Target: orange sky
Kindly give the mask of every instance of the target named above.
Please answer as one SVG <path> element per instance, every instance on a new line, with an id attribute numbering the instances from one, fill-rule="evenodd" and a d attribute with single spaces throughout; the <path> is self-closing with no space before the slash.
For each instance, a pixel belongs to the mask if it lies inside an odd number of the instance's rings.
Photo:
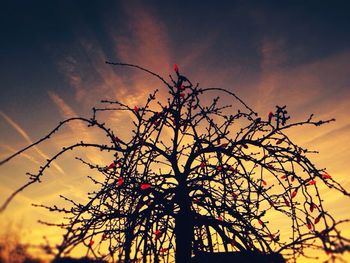
<path id="1" fill-rule="evenodd" d="M 173 63 L 177 63 L 182 71 L 195 83 L 199 82 L 201 87 L 223 87 L 235 92 L 263 117 L 277 105 L 287 105 L 289 113 L 295 121 L 306 119 L 313 112 L 318 119 L 336 118 L 336 122 L 320 127 L 297 128 L 289 133 L 300 145 L 320 151 L 311 159 L 320 167 L 326 167 L 330 174 L 346 188 L 350 189 L 350 168 L 347 164 L 350 153 L 350 48 L 340 48 L 307 58 L 304 52 L 297 52 L 292 47 L 290 36 L 261 30 L 254 41 L 256 56 L 254 67 L 249 68 L 250 60 L 244 61 L 243 55 L 235 54 L 236 58 L 228 55 L 235 47 L 218 50 L 215 44 L 230 33 L 227 28 L 220 28 L 220 23 L 206 33 L 188 25 L 193 35 L 199 34 L 200 42 L 183 40 L 174 24 L 182 19 L 181 14 L 170 20 L 164 19 L 163 10 L 154 5 L 145 6 L 133 1 L 119 4 L 108 12 L 102 23 L 109 48 L 107 53 L 105 44 L 83 18 L 79 23 L 79 30 L 74 31 L 74 40 L 61 46 L 58 52 L 54 52 L 51 45 L 49 51 L 54 59 L 54 65 L 65 86 L 60 86 L 54 82 L 40 83 L 28 83 L 28 85 L 43 85 L 39 92 L 27 93 L 29 99 L 21 104 L 17 103 L 16 98 L 8 95 L 0 110 L 0 160 L 43 136 L 61 120 L 76 115 L 90 116 L 89 108 L 97 104 L 100 99 L 117 99 L 132 105 L 142 105 L 149 93 L 156 88 L 162 89 L 161 83 L 141 72 L 109 66 L 104 63 L 113 52 L 119 61 L 142 65 L 165 77 L 171 72 Z M 58 160 L 43 178 L 43 183 L 32 186 L 16 197 L 1 217 L 2 227 L 9 222 L 20 222 L 23 230 L 23 239 L 35 244 L 42 243 L 42 235 L 47 236 L 52 243 L 60 239 L 57 229 L 37 224 L 38 219 L 54 222 L 60 222 L 59 216 L 31 206 L 32 203 L 61 204 L 60 193 L 81 201 L 86 199 L 86 190 L 92 187 L 85 178 L 90 171 L 78 164 L 73 157 L 82 156 L 93 162 L 104 164 L 109 162 L 109 157 L 95 152 L 84 153 L 75 151 Z M 25 171 L 34 171 L 51 155 L 65 145 L 73 143 L 82 137 L 89 142 L 103 140 L 96 131 L 91 131 L 80 124 L 72 124 L 57 134 L 53 138 L 0 167 L 0 200 L 4 201 L 9 194 L 26 181 Z M 325 203 L 337 219 L 350 218 L 349 199 L 325 191 Z M 119 134 L 127 134 L 129 125 L 125 125 L 128 115 L 112 114 L 106 119 Z M 263 24 L 271 11 L 243 5 L 252 20 Z M 126 22 L 119 25 L 112 17 L 113 12 L 122 14 Z M 234 23 L 234 33 L 243 34 L 244 30 Z M 40 98 L 39 105 L 31 107 L 36 101 L 35 96 Z M 345 234 L 350 238 L 350 229 L 343 229 Z M 16 86 L 18 94 L 24 90 Z M 214 25 L 214 21 L 202 21 Z M 74 48 L 65 48 L 71 44 Z M 5 85 L 0 89 L 9 89 Z M 161 97 L 166 95 L 163 89 Z M 308 262 L 305 258 L 299 262 Z"/>

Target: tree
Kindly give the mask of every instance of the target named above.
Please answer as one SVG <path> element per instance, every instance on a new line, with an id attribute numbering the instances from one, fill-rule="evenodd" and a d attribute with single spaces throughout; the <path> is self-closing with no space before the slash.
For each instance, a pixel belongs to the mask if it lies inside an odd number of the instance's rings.
<path id="1" fill-rule="evenodd" d="M 347 196 L 348 192 L 323 169 L 317 169 L 308 156 L 313 152 L 296 144 L 284 132 L 294 127 L 308 125 L 319 126 L 335 120 L 314 121 L 312 115 L 304 121 L 291 123 L 285 106 L 277 107 L 266 116 L 260 116 L 235 94 L 223 88 L 200 88 L 179 72 L 178 66 L 174 64 L 175 78 L 170 76 L 171 83 L 155 73 L 136 65 L 106 62 L 109 64 L 133 67 L 151 74 L 163 82 L 169 93 L 166 103 L 156 100 L 158 90 L 151 94 L 143 106 L 126 105 L 118 101 L 102 101 L 106 106 L 94 109 L 91 119 L 76 117 L 63 121 L 45 137 L 1 162 L 3 164 L 32 147 L 48 139 L 63 126 L 76 121 L 83 122 L 89 127 L 96 127 L 106 134 L 109 142 L 105 144 L 80 142 L 62 149 L 42 166 L 37 174 L 30 174 L 29 182 L 12 194 L 1 207 L 3 211 L 13 197 L 31 184 L 38 182 L 53 161 L 70 150 L 78 148 L 96 148 L 111 154 L 111 164 L 95 164 L 78 157 L 83 164 L 103 174 L 103 181 L 90 177 L 98 190 L 89 193 L 89 202 L 81 204 L 67 198 L 71 208 L 63 208 L 38 205 L 53 211 L 64 213 L 66 221 L 58 226 L 66 230 L 62 243 L 58 248 L 57 259 L 83 243 L 90 254 L 99 259 L 122 262 L 142 261 L 169 262 L 175 257 L 176 262 L 189 262 L 192 255 L 207 251 L 259 251 L 264 254 L 282 251 L 285 257 L 295 259 L 304 254 L 305 248 L 320 248 L 333 255 L 349 249 L 349 239 L 341 236 L 337 226 L 349 220 L 337 221 L 323 207 L 319 186 L 323 185 Z M 106 111 L 128 112 L 132 115 L 134 128 L 127 139 L 119 137 L 119 133 L 98 120 L 98 115 Z M 291 226 L 290 239 L 282 238 L 282 233 L 276 227 L 276 222 L 268 222 L 268 215 L 274 213 L 289 220 Z M 223 105 L 218 96 L 206 104 L 205 100 L 214 93 L 218 93 L 231 98 L 234 105 Z"/>
<path id="2" fill-rule="evenodd" d="M 33 252 L 28 251 L 32 248 L 29 244 L 24 243 L 22 239 L 21 227 L 12 225 L 13 224 L 8 224 L 2 231 L 0 234 L 0 263 L 42 263 L 43 261 L 37 258 L 33 257 Z"/>

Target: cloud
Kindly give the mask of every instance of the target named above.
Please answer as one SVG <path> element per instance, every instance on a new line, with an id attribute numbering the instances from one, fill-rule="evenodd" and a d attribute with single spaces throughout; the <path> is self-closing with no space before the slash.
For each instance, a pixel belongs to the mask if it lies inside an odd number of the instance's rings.
<path id="1" fill-rule="evenodd" d="M 258 100 L 256 102 L 255 108 L 258 112 L 261 111 L 266 111 L 263 106 L 270 104 L 276 97 L 277 90 L 281 87 L 280 84 L 281 72 L 283 64 L 285 63 L 288 56 L 285 50 L 285 44 L 283 39 L 272 39 L 268 37 L 263 37 L 261 41 L 260 50 L 261 61 L 260 62 L 260 81 L 257 86 L 257 96 Z"/>
<path id="2" fill-rule="evenodd" d="M 286 51 L 286 46 L 285 42 L 282 38 L 278 38 L 276 39 L 265 36 L 262 39 L 260 47 L 261 62 L 260 64 L 262 72 L 269 72 L 278 70 L 287 60 L 288 56 L 288 54 Z"/>
<path id="3" fill-rule="evenodd" d="M 33 142 L 27 133 L 23 128 L 21 128 L 19 124 L 18 124 L 8 116 L 4 113 L 0 111 L 0 115 L 4 118 L 6 122 L 8 122 L 23 139 L 29 144 L 33 144 Z M 49 157 L 41 150 L 36 146 L 34 146 L 33 149 L 45 160 L 49 159 Z M 53 160 L 52 164 L 60 173 L 64 174 L 64 172 L 62 168 L 54 161 Z"/>
<path id="4" fill-rule="evenodd" d="M 131 82 L 135 83 L 135 76 L 132 77 L 132 81 L 129 77 L 130 73 L 126 76 L 121 76 L 115 67 L 104 63 L 108 59 L 101 46 L 93 34 L 88 32 L 83 37 L 78 35 L 75 45 L 76 47 L 76 51 L 70 54 L 65 54 L 58 64 L 60 70 L 74 91 L 74 99 L 81 105 L 91 107 L 96 104 L 101 100 L 115 100 L 122 98 L 124 103 L 135 103 L 135 100 L 141 101 L 149 92 L 139 85 L 128 85 L 127 83 Z M 53 98 L 56 102 L 62 104 L 57 98 Z M 139 83 L 142 83 L 140 79 Z"/>
<path id="5" fill-rule="evenodd" d="M 66 119 L 74 117 L 79 117 L 79 115 L 57 94 L 51 91 L 48 91 L 49 96 L 58 108 L 62 117 Z M 72 131 L 76 133 L 85 137 L 89 137 L 89 132 L 87 129 L 86 124 L 85 124 L 80 121 L 76 121 L 72 122 L 69 122 L 68 125 Z"/>
<path id="6" fill-rule="evenodd" d="M 68 126 L 73 133 L 80 142 L 83 138 L 85 142 L 99 142 L 100 139 L 99 136 L 95 136 L 94 129 L 86 126 L 88 125 L 84 122 L 78 120 L 73 122 L 68 122 Z M 74 117 L 79 117 L 77 113 L 58 95 L 52 91 L 48 91 L 49 96 L 58 108 L 62 117 L 66 119 Z M 95 163 L 103 163 L 104 159 L 95 154 L 88 151 L 84 151 L 84 155 L 88 158 L 90 162 Z M 59 140 L 55 143 L 62 144 L 69 144 L 73 136 L 71 133 L 68 139 L 66 136 L 61 136 Z"/>
<path id="7" fill-rule="evenodd" d="M 350 123 L 346 123 L 348 124 L 342 126 L 338 128 L 338 127 L 318 136 L 314 138 L 305 144 L 312 145 L 318 145 L 318 144 L 328 140 L 330 138 L 336 138 L 345 135 L 349 136 L 348 137 L 349 140 L 350 138 Z"/>
<path id="8" fill-rule="evenodd" d="M 22 156 L 28 160 L 29 160 L 38 165 L 42 164 L 33 157 L 32 156 L 25 153 L 21 153 L 21 157 Z M 6 149 L 13 154 L 17 152 L 19 150 L 16 150 L 13 148 L 7 145 L 2 145 L 1 147 L 5 148 Z"/>
<path id="9" fill-rule="evenodd" d="M 261 64 L 260 79 L 254 84 L 253 82 L 251 91 L 255 93 L 255 101 L 253 107 L 259 112 L 264 113 L 274 109 L 276 104 L 288 105 L 289 109 L 293 109 L 295 115 L 302 115 L 307 116 L 307 112 L 318 112 L 325 116 L 330 113 L 343 115 L 339 108 L 350 98 L 350 79 L 347 70 L 350 65 L 350 51 L 341 52 L 325 57 L 307 61 L 297 64 L 289 63 L 292 59 L 288 51 L 288 46 L 283 39 L 276 38 L 264 37 L 260 49 L 261 59 L 260 66 Z"/>
<path id="10" fill-rule="evenodd" d="M 129 31 L 128 34 L 115 34 L 114 30 L 111 31 L 116 48 L 116 52 L 119 58 L 126 62 L 147 66 L 153 70 L 162 74 L 167 74 L 169 71 L 171 63 L 171 53 L 169 47 L 169 39 L 167 33 L 167 29 L 165 25 L 157 16 L 155 12 L 147 5 L 136 4 L 132 1 L 123 2 L 123 10 L 126 15 L 126 20 Z"/>
<path id="11" fill-rule="evenodd" d="M 64 100 L 55 93 L 50 91 L 48 91 L 48 94 L 52 100 L 58 107 L 60 111 L 62 116 L 65 118 L 69 118 L 78 116 L 70 106 L 64 102 Z"/>
<path id="12" fill-rule="evenodd" d="M 64 75 L 69 84 L 74 90 L 74 98 L 79 104 L 92 107 L 100 100 L 106 99 L 111 100 L 117 100 L 133 107 L 135 105 L 143 105 L 148 95 L 161 85 L 160 92 L 157 97 L 162 100 L 167 96 L 167 90 L 159 80 L 138 70 L 130 69 L 125 70 L 110 65 L 106 65 L 105 62 L 108 58 L 102 47 L 101 43 L 89 29 L 82 29 L 77 34 L 76 40 L 74 44 L 76 48 L 71 53 L 65 54 L 58 64 L 61 71 Z M 106 27 L 115 48 L 114 52 L 117 54 L 119 61 L 145 66 L 155 72 L 162 74 L 168 74 L 170 71 L 171 59 L 171 53 L 169 49 L 169 40 L 166 27 L 158 18 L 154 11 L 145 5 L 136 5 L 130 2 L 122 3 L 122 10 L 126 16 L 125 22 L 129 30 L 127 34 L 121 32 L 115 27 L 113 23 L 108 23 Z M 73 113 L 70 108 L 65 105 L 62 99 L 51 93 L 49 94 L 51 98 L 59 108 L 62 114 L 67 116 Z M 110 112 L 108 118 L 115 124 L 125 121 L 125 115 L 118 112 Z"/>
<path id="13" fill-rule="evenodd" d="M 125 74 L 121 75 L 121 71 L 110 65 L 106 65 L 105 61 L 109 59 L 104 51 L 102 43 L 98 40 L 93 32 L 85 28 L 76 33 L 77 37 L 70 52 L 61 56 L 58 64 L 59 68 L 64 75 L 69 84 L 74 90 L 74 97 L 80 103 L 91 106 L 99 100 L 104 99 L 114 100 L 119 98 L 123 98 L 123 102 L 127 103 L 136 104 L 144 100 L 148 93 L 154 90 L 160 82 L 157 79 L 149 77 L 143 72 L 131 69 Z M 115 27 L 113 23 L 108 23 L 106 26 L 115 49 L 119 61 L 141 65 L 161 74 L 169 72 L 171 63 L 167 31 L 165 27 L 155 14 L 146 5 L 141 6 L 126 2 L 121 4 L 130 31 L 126 34 L 118 31 Z"/>

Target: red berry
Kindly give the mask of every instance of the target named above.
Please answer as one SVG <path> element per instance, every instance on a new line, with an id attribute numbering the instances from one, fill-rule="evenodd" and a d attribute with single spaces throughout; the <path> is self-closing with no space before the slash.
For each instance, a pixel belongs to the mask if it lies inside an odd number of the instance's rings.
<path id="1" fill-rule="evenodd" d="M 140 187 L 142 190 L 146 190 L 150 188 L 151 186 L 151 185 L 147 183 L 143 183 L 143 185 L 142 183 Z"/>

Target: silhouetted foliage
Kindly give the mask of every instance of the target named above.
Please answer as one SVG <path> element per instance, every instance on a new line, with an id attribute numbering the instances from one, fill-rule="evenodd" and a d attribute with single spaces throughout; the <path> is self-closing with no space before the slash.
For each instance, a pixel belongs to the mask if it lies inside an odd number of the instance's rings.
<path id="1" fill-rule="evenodd" d="M 15 228 L 13 225 L 9 224 L 6 228 L 1 230 L 3 231 L 0 235 L 0 263 L 39 263 L 43 262 L 40 259 L 36 258 L 29 252 L 30 244 L 25 244 L 21 239 L 20 228 Z"/>
<path id="2" fill-rule="evenodd" d="M 218 252 L 214 253 L 206 252 L 202 253 L 200 252 L 192 259 L 191 263 L 226 263 L 238 262 L 261 263 L 284 263 L 285 261 L 281 255 L 277 253 L 263 254 L 257 251 L 241 251 L 239 252 Z"/>
<path id="3" fill-rule="evenodd" d="M 53 260 L 52 263 L 107 263 L 107 261 L 100 260 L 96 260 L 85 257 L 77 259 L 78 258 L 65 257 L 63 258 L 58 258 Z"/>
<path id="4" fill-rule="evenodd" d="M 63 121 L 48 135 L 1 162 L 3 164 L 28 149 L 50 138 L 62 127 L 71 122 L 83 122 L 89 127 L 97 127 L 108 137 L 109 143 L 87 143 L 82 141 L 62 149 L 42 166 L 37 174 L 29 174 L 30 181 L 9 197 L 2 207 L 3 211 L 15 195 L 30 185 L 38 182 L 53 161 L 68 151 L 77 148 L 96 148 L 111 154 L 111 162 L 107 164 L 96 164 L 77 157 L 82 163 L 104 175 L 102 180 L 88 176 L 98 188 L 89 194 L 89 202 L 82 204 L 64 197 L 71 204 L 70 208 L 39 206 L 65 214 L 65 222 L 56 225 L 66 230 L 62 243 L 58 247 L 57 259 L 80 245 L 84 245 L 88 253 L 96 258 L 109 261 L 128 262 L 190 262 L 191 257 L 204 253 L 242 251 L 248 255 L 283 253 L 284 257 L 296 260 L 308 248 L 322 249 L 331 255 L 349 250 L 349 239 L 341 236 L 337 226 L 349 220 L 336 221 L 323 205 L 319 186 L 324 185 L 334 191 L 349 196 L 348 192 L 328 174 L 324 168 L 318 169 L 308 157 L 314 152 L 295 144 L 284 131 L 299 126 L 319 126 L 335 120 L 315 121 L 312 115 L 304 121 L 292 122 L 285 107 L 276 106 L 276 110 L 261 116 L 256 113 L 234 93 L 221 88 L 200 88 L 179 72 L 178 66 L 174 65 L 175 77 L 170 76 L 170 83 L 155 73 L 138 66 L 119 63 L 109 63 L 137 68 L 153 75 L 161 80 L 170 93 L 165 102 L 157 101 L 157 90 L 150 95 L 144 105 L 127 105 L 117 101 L 104 100 L 102 108 L 94 108 L 91 119 L 76 117 Z M 113 130 L 98 120 L 98 115 L 106 111 L 127 112 L 132 115 L 133 125 L 129 138 L 122 138 L 119 130 Z M 275 214 L 284 220 L 289 220 L 290 232 L 288 238 L 280 230 L 279 220 L 269 221 L 269 214 Z M 219 93 L 231 100 L 232 105 L 223 105 L 219 97 L 210 97 Z"/>

